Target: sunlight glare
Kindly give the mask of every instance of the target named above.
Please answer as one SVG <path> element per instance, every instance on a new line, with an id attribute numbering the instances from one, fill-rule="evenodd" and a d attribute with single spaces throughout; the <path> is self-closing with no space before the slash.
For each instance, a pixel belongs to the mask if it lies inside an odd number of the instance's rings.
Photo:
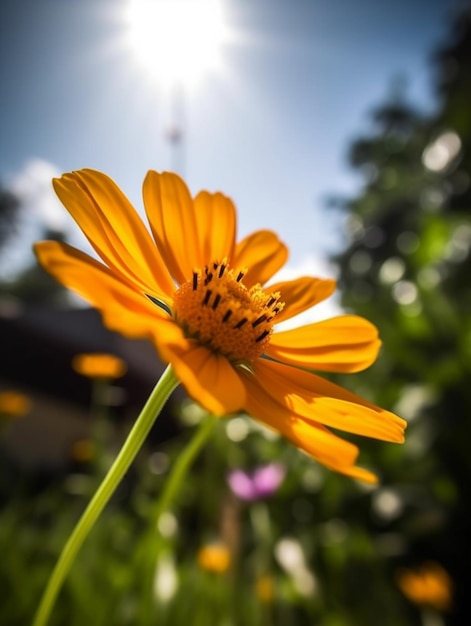
<path id="1" fill-rule="evenodd" d="M 227 30 L 224 22 L 221 2 L 217 0 L 127 0 L 125 16 L 128 44 L 139 63 L 152 78 L 167 83 L 179 83 L 190 84 L 201 79 L 207 71 L 221 69 L 221 48 L 227 37 Z"/>

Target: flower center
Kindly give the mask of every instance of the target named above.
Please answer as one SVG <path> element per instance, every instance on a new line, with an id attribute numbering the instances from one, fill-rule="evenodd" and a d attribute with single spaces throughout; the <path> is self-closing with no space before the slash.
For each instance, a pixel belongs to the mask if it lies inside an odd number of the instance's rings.
<path id="1" fill-rule="evenodd" d="M 249 363 L 262 354 L 270 339 L 274 319 L 284 306 L 279 300 L 280 292 L 267 293 L 258 284 L 248 288 L 242 283 L 246 271 L 240 271 L 228 268 L 227 260 L 194 271 L 192 279 L 181 285 L 174 295 L 174 317 L 188 336 L 195 339 L 215 352 L 222 354 L 235 363 Z"/>

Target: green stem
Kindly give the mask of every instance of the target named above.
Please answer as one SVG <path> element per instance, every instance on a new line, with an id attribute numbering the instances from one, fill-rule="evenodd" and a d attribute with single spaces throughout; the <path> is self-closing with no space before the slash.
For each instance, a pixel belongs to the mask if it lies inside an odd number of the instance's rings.
<path id="1" fill-rule="evenodd" d="M 172 369 L 168 366 L 149 397 L 113 464 L 78 522 L 64 547 L 48 582 L 33 622 L 33 626 L 44 626 L 48 620 L 55 601 L 65 578 L 83 542 L 117 487 L 142 446 L 150 430 L 168 398 L 177 385 L 178 381 Z"/>
<path id="2" fill-rule="evenodd" d="M 174 498 L 179 486 L 191 464 L 194 460 L 211 432 L 217 420 L 214 416 L 208 414 L 200 423 L 195 435 L 184 450 L 179 456 L 174 466 L 166 483 L 162 494 L 158 501 L 154 514 L 156 522 L 162 514 L 167 509 Z"/>
<path id="3" fill-rule="evenodd" d="M 185 449 L 180 453 L 166 482 L 162 493 L 151 516 L 152 520 L 150 531 L 154 533 L 160 516 L 169 508 L 188 470 L 211 433 L 217 420 L 214 416 L 208 415 L 201 421 L 195 434 Z M 152 541 L 146 542 L 147 547 L 146 556 L 146 569 L 144 583 L 144 600 L 141 606 L 143 620 L 148 620 L 152 614 L 154 574 L 160 545 L 160 536 L 154 537 Z"/>
<path id="4" fill-rule="evenodd" d="M 111 441 L 111 432 L 108 397 L 110 390 L 110 380 L 105 378 L 95 378 L 92 382 L 91 415 L 92 425 L 92 439 L 94 447 L 94 464 L 96 475 L 100 478 L 104 476 L 108 467 L 110 466 L 115 452 L 110 445 Z"/>

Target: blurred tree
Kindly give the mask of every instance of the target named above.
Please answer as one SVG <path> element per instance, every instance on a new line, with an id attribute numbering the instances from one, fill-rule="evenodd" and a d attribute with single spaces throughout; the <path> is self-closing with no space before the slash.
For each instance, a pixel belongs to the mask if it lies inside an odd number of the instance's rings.
<path id="1" fill-rule="evenodd" d="M 8 311 L 10 302 L 20 303 L 24 306 L 34 306 L 46 304 L 64 304 L 69 301 L 67 291 L 38 265 L 34 259 L 33 264 L 21 270 L 10 279 L 0 278 L 0 305 Z M 4 251 L 13 235 L 19 233 L 19 226 L 18 221 L 21 209 L 20 200 L 10 191 L 0 184 L 0 259 L 5 265 Z M 64 241 L 64 235 L 61 231 L 45 229 L 37 239 L 49 239 L 59 241 Z"/>
<path id="2" fill-rule="evenodd" d="M 396 565 L 433 559 L 443 564 L 455 582 L 455 607 L 447 618 L 449 624 L 471 623 L 471 605 L 467 587 L 469 560 L 466 548 L 471 520 L 471 457 L 467 449 L 471 436 L 471 255 L 471 186 L 471 116 L 468 109 L 471 93 L 471 30 L 470 9 L 465 9 L 454 24 L 451 42 L 434 56 L 437 90 L 440 96 L 439 111 L 428 119 L 413 109 L 400 93 L 373 112 L 372 133 L 352 143 L 349 159 L 362 178 L 364 186 L 357 197 L 339 202 L 348 215 L 347 224 L 350 240 L 346 250 L 337 259 L 341 272 L 340 284 L 345 307 L 367 317 L 377 325 L 385 344 L 379 361 L 372 369 L 349 382 L 381 405 L 392 406 L 411 422 L 405 447 L 392 450 L 380 450 L 382 457 L 374 464 L 384 469 L 385 480 L 396 496 L 401 515 L 382 528 L 399 533 L 404 548 L 397 552 Z M 379 454 L 376 446 L 371 455 Z"/>
<path id="3" fill-rule="evenodd" d="M 2 248 L 10 236 L 15 232 L 16 218 L 18 213 L 19 203 L 17 198 L 13 194 L 0 184 L 0 248 Z"/>
<path id="4" fill-rule="evenodd" d="M 13 298 L 26 307 L 46 305 L 65 305 L 70 302 L 70 293 L 49 274 L 44 271 L 35 260 L 33 264 L 20 271 L 11 281 L 0 282 L 0 298 Z M 47 240 L 64 241 L 64 234 L 60 231 L 45 229 L 38 239 Z"/>

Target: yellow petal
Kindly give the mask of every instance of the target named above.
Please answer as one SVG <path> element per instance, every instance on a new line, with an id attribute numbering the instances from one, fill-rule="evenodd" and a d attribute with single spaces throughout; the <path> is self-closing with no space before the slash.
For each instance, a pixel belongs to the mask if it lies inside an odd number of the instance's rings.
<path id="1" fill-rule="evenodd" d="M 370 471 L 364 468 L 356 466 L 350 466 L 348 467 L 331 467 L 330 469 L 342 474 L 361 481 L 372 485 L 376 485 L 378 483 L 378 479 L 377 475 Z"/>
<path id="2" fill-rule="evenodd" d="M 265 385 L 267 394 L 293 414 L 310 422 L 316 422 L 350 433 L 398 443 L 403 442 L 406 423 L 403 419 L 367 401 L 339 386 L 309 372 L 260 358 L 254 365 L 255 374 Z"/>
<path id="3" fill-rule="evenodd" d="M 199 233 L 193 200 L 185 183 L 178 175 L 166 172 L 160 173 L 149 171 L 144 181 L 143 190 L 144 204 L 154 238 L 168 268 L 173 276 L 180 284 L 190 279 L 194 268 L 204 267 L 206 262 L 202 255 L 199 242 Z"/>
<path id="4" fill-rule="evenodd" d="M 231 261 L 231 266 L 240 269 L 245 268 L 249 270 L 244 278 L 244 284 L 248 287 L 258 283 L 262 285 L 270 279 L 284 264 L 288 257 L 288 250 L 284 243 L 282 243 L 274 232 L 266 230 L 261 230 L 253 233 L 245 238 L 237 244 L 235 254 Z"/>
<path id="5" fill-rule="evenodd" d="M 129 282 L 139 286 L 144 291 L 152 293 L 156 290 L 171 296 L 174 290 L 174 284 L 152 239 L 144 224 L 126 197 L 112 180 L 104 174 L 93 170 L 83 170 L 66 174 L 52 182 L 59 198 L 78 224 L 98 254 L 109 267 Z"/>
<path id="6" fill-rule="evenodd" d="M 338 437 L 319 424 L 310 423 L 297 417 L 285 406 L 276 401 L 266 387 L 272 383 L 269 379 L 247 373 L 242 376 L 247 390 L 247 398 L 245 407 L 248 413 L 272 429 L 278 432 L 289 440 L 302 450 L 322 463 L 331 467 L 339 465 L 345 467 L 354 463 L 358 454 L 358 448 L 353 444 Z"/>
<path id="7" fill-rule="evenodd" d="M 196 195 L 194 202 L 194 207 L 197 223 L 197 239 L 201 257 L 204 261 L 204 265 L 214 262 L 220 262 L 225 258 L 231 259 L 234 252 L 236 228 L 236 211 L 231 199 L 220 193 L 210 193 L 203 191 Z"/>
<path id="8" fill-rule="evenodd" d="M 162 354 L 165 360 L 170 362 L 176 374 L 191 397 L 213 414 L 223 416 L 242 409 L 245 402 L 245 389 L 238 374 L 226 358 L 213 352 L 191 340 L 187 340 L 186 345 L 168 344 L 162 347 Z"/>
<path id="9" fill-rule="evenodd" d="M 322 279 L 310 277 L 302 277 L 289 281 L 284 281 L 268 286 L 265 290 L 270 293 L 279 291 L 281 295 L 280 300 L 285 303 L 284 309 L 277 316 L 276 323 L 289 319 L 321 302 L 331 295 L 335 291 L 336 285 L 335 281 L 330 279 Z"/>
<path id="10" fill-rule="evenodd" d="M 265 386 L 271 383 L 258 375 L 245 374 L 244 379 L 247 389 L 247 409 L 249 413 L 291 441 L 302 450 L 330 469 L 359 480 L 372 484 L 377 484 L 377 476 L 366 469 L 354 465 L 358 454 L 358 448 L 352 444 L 334 435 L 320 424 L 297 417 L 271 397 Z"/>
<path id="11" fill-rule="evenodd" d="M 288 364 L 318 370 L 336 372 L 356 372 L 366 368 L 375 361 L 381 344 L 376 327 L 365 319 L 354 315 L 344 315 L 286 331 L 274 333 L 266 352 L 268 356 Z"/>
<path id="12" fill-rule="evenodd" d="M 107 327 L 128 337 L 150 339 L 155 343 L 162 338 L 175 341 L 182 336 L 182 332 L 165 311 L 150 301 L 145 295 L 134 290 L 116 276 L 105 266 L 78 250 L 66 244 L 52 241 L 36 243 L 34 248 L 40 264 L 62 284 L 76 292 L 88 301 L 102 313 L 104 322 Z"/>

